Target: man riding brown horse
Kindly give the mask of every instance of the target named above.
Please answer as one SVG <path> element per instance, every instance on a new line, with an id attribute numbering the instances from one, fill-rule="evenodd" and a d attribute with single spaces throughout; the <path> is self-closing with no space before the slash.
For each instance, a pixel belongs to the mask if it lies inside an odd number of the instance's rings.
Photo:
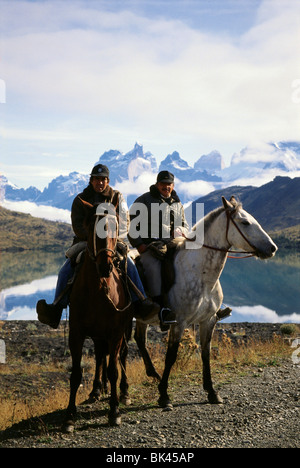
<path id="1" fill-rule="evenodd" d="M 118 191 L 109 186 L 109 170 L 106 165 L 98 164 L 92 170 L 88 187 L 74 199 L 72 206 L 71 213 L 72 226 L 75 236 L 73 242 L 73 246 L 78 246 L 78 249 L 75 248 L 76 254 L 86 246 L 87 234 L 87 228 L 85 224 L 86 213 L 81 201 L 84 200 L 92 205 L 99 204 L 107 205 L 112 204 L 116 211 L 120 228 L 119 229 L 119 236 L 125 238 L 129 225 L 129 219 L 127 205 L 122 194 Z M 63 309 L 67 307 L 69 300 L 70 291 L 76 271 L 74 258 L 68 258 L 59 272 L 54 301 L 53 304 L 47 304 L 43 299 L 38 301 L 36 309 L 40 321 L 54 328 L 58 327 L 61 317 Z M 161 306 L 147 298 L 139 275 L 134 263 L 128 255 L 127 260 L 127 273 L 133 285 L 131 294 L 136 316 L 144 318 L 151 315 L 161 313 Z M 162 315 L 162 323 L 164 323 L 164 315 Z M 165 320 L 167 323 L 167 316 Z"/>

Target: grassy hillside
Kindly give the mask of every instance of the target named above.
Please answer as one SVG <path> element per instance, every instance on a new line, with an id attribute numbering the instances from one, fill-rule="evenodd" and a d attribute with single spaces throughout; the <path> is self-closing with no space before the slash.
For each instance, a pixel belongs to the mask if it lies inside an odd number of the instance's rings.
<path id="1" fill-rule="evenodd" d="M 279 246 L 281 250 L 292 251 L 296 251 L 300 253 L 300 225 L 295 226 L 278 231 L 272 232 L 270 234 L 275 243 Z"/>
<path id="2" fill-rule="evenodd" d="M 46 250 L 47 251 L 63 251 L 69 247 L 72 242 L 73 236 L 72 226 L 66 223 L 49 221 L 43 219 L 35 218 L 30 215 L 11 211 L 0 206 L 0 250 L 3 252 L 26 251 Z M 277 230 L 272 229 L 268 231 L 273 239 L 280 248 L 288 251 L 293 250 L 300 252 L 300 223 L 299 225 Z"/>
<path id="3" fill-rule="evenodd" d="M 55 222 L 33 217 L 31 215 L 12 211 L 0 207 L 0 251 L 7 251 L 46 250 L 50 251 L 61 250 L 69 247 L 72 242 L 73 234 L 72 228 L 70 224 L 59 222 Z"/>

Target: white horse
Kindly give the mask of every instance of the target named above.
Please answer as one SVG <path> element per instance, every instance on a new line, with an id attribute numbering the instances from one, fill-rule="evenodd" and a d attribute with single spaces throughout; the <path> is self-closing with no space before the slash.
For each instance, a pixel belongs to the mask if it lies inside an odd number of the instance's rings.
<path id="1" fill-rule="evenodd" d="M 162 378 L 156 372 L 146 348 L 147 323 L 137 319 L 135 338 L 145 363 L 147 375 L 155 377 L 160 380 L 158 387 L 160 395 L 159 402 L 160 406 L 166 408 L 173 408 L 167 392 L 169 375 L 172 367 L 176 360 L 178 349 L 184 330 L 192 324 L 198 323 L 200 327 L 200 338 L 203 367 L 203 387 L 208 393 L 208 399 L 210 403 L 222 403 L 223 401 L 213 387 L 210 369 L 210 346 L 212 334 L 218 318 L 217 314 L 223 301 L 223 294 L 220 282 L 220 277 L 225 265 L 230 247 L 247 252 L 261 259 L 266 259 L 275 255 L 277 247 L 269 236 L 254 218 L 241 207 L 233 197 L 228 201 L 222 196 L 223 206 L 211 212 L 196 224 L 191 233 L 192 239 L 180 239 L 174 261 L 176 279 L 168 294 L 168 304 L 176 316 L 177 323 L 171 326 L 165 362 L 165 367 Z M 204 227 L 204 241 L 200 242 L 194 233 Z M 189 242 L 194 242 L 193 249 L 187 248 Z M 154 326 L 155 320 L 147 322 Z M 199 224 L 204 222 L 204 226 Z"/>

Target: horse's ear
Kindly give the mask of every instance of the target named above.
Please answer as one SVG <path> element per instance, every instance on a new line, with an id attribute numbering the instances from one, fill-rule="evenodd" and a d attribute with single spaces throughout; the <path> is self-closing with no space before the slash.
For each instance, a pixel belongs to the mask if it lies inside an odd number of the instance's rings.
<path id="1" fill-rule="evenodd" d="M 78 197 L 80 201 L 85 208 L 90 209 L 94 208 L 94 206 L 88 202 L 84 200 L 79 197 Z"/>
<path id="2" fill-rule="evenodd" d="M 231 195 L 230 202 L 233 206 L 235 209 L 238 205 L 238 202 L 235 197 L 236 196 L 232 196 Z"/>
<path id="3" fill-rule="evenodd" d="M 230 201 L 226 200 L 224 196 L 222 196 L 222 199 L 225 210 L 227 210 L 231 211 L 235 210 L 238 205 L 238 203 L 234 196 L 231 196 Z"/>
<path id="4" fill-rule="evenodd" d="M 226 200 L 227 199 L 223 196 L 222 195 L 222 200 L 225 210 L 232 210 L 233 208 L 233 206 L 230 201 Z"/>

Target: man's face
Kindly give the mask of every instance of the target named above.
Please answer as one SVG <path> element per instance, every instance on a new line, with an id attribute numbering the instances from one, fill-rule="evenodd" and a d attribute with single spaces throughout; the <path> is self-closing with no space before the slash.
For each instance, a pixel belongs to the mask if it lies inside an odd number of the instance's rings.
<path id="1" fill-rule="evenodd" d="M 92 177 L 91 179 L 91 183 L 96 193 L 100 193 L 108 186 L 109 182 L 109 181 L 107 177 Z"/>
<path id="2" fill-rule="evenodd" d="M 167 198 L 170 197 L 172 192 L 174 188 L 174 183 L 157 182 L 157 184 L 156 185 L 161 195 Z"/>

